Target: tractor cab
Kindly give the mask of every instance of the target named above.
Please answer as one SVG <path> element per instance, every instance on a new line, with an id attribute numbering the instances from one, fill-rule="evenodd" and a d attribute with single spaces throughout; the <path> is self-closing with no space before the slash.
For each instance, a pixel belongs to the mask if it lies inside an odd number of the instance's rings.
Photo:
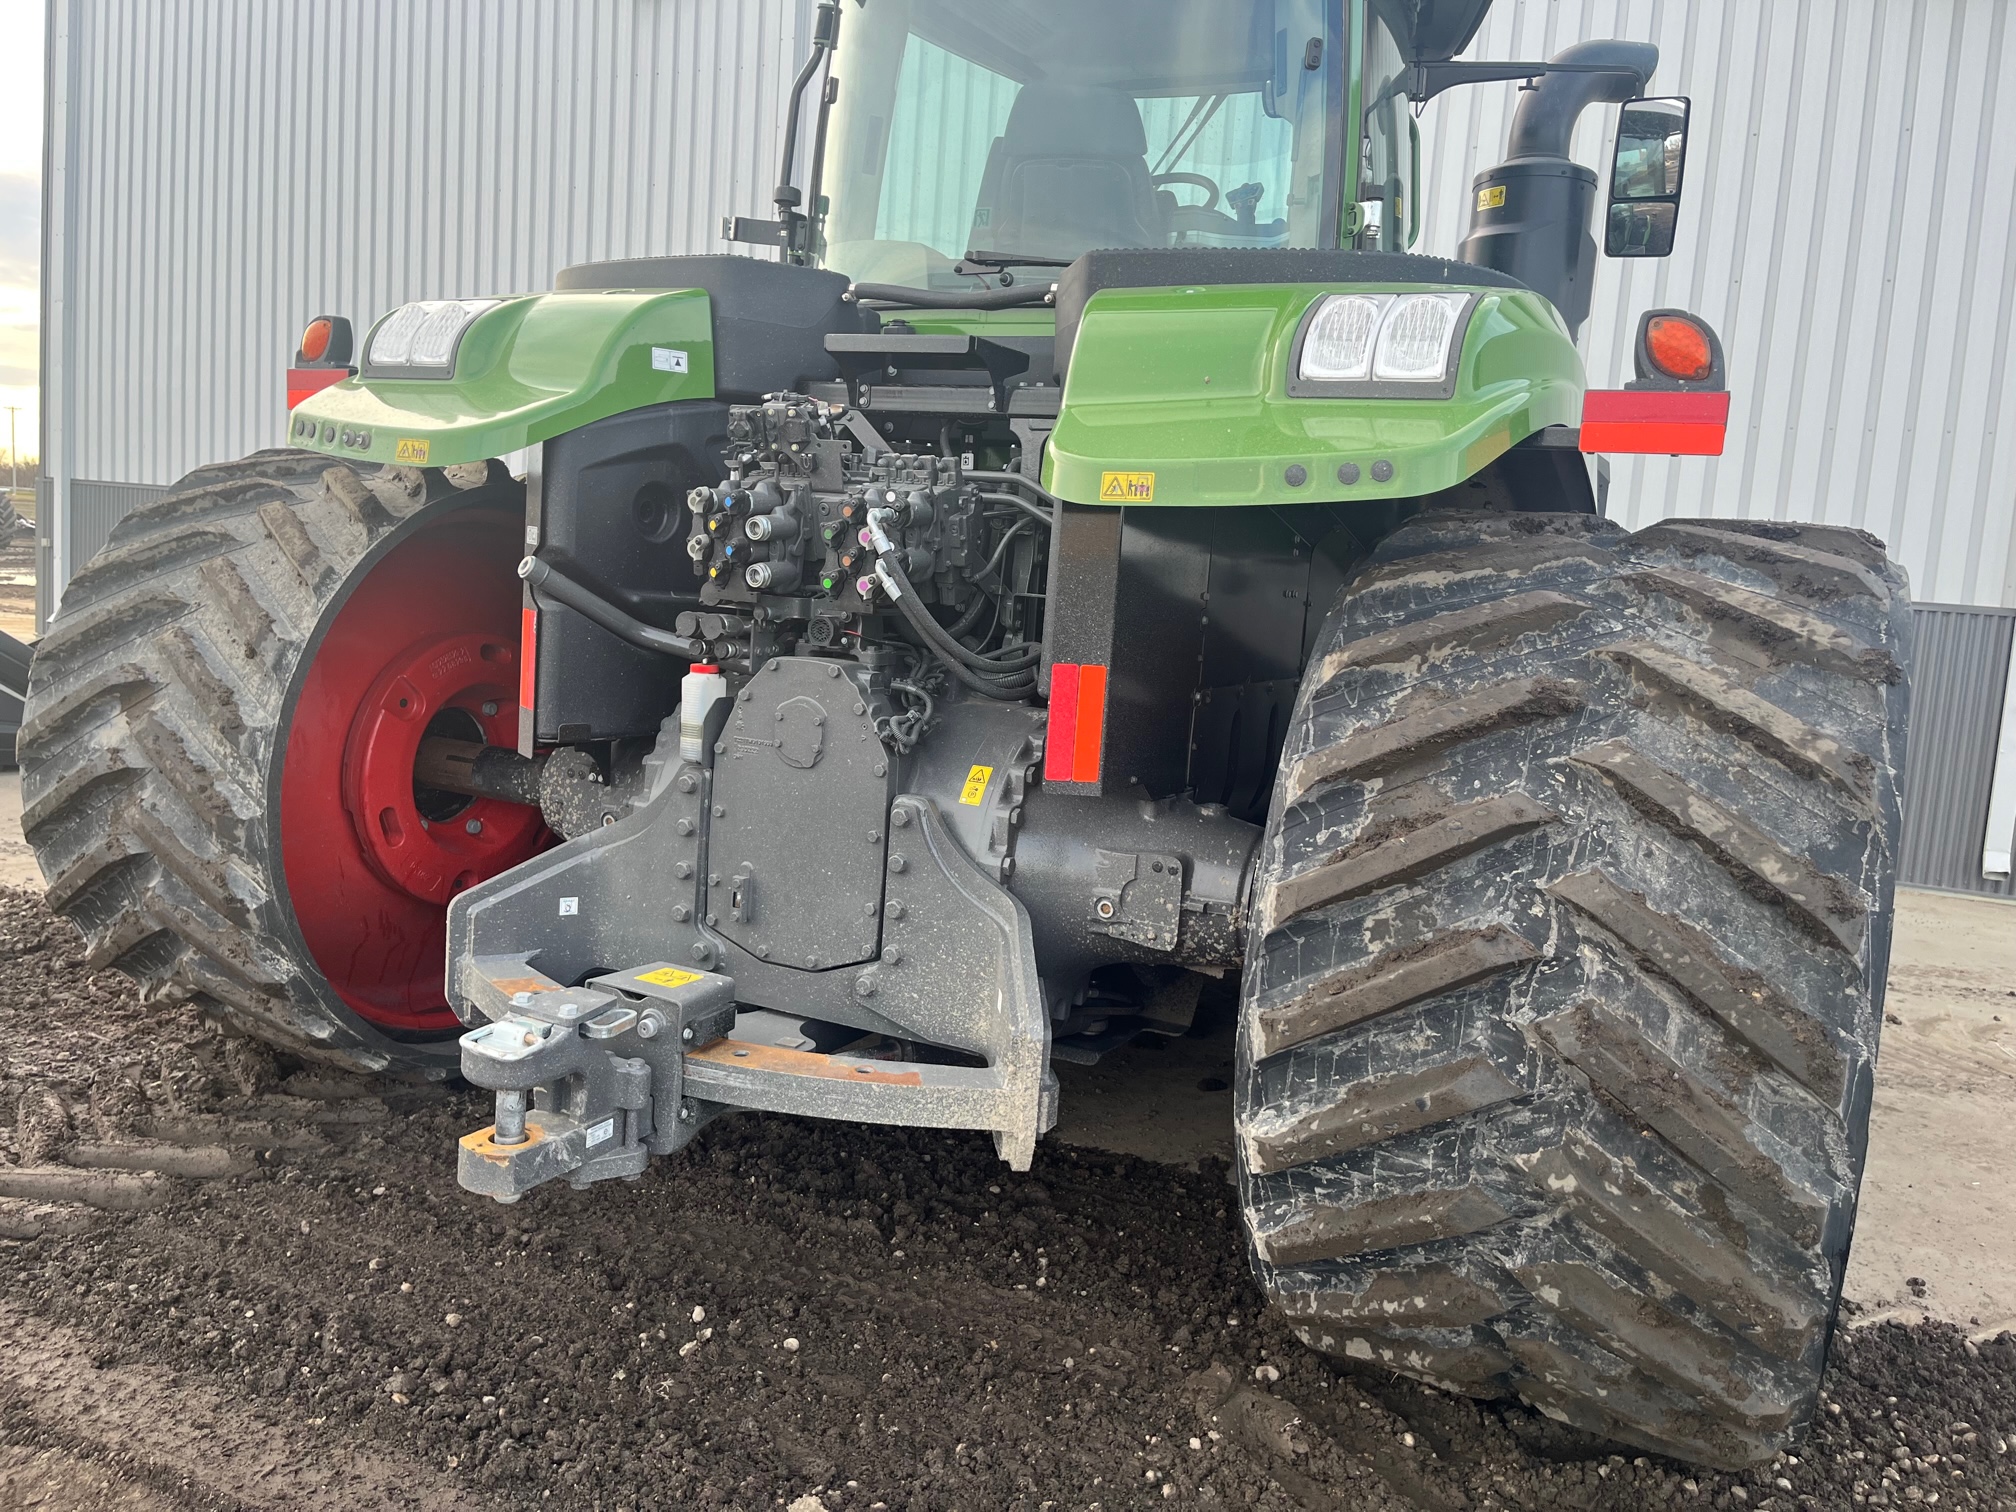
<path id="1" fill-rule="evenodd" d="M 811 256 L 860 280 L 970 290 L 974 270 L 1061 268 L 1093 249 L 1318 248 L 1346 245 L 1344 211 L 1359 164 L 1334 127 L 1352 96 L 1352 39 L 1338 9 L 1319 0 L 1087 4 L 1030 0 L 978 11 L 950 0 L 875 0 L 844 15 L 832 67 L 831 116 L 811 191 Z"/>

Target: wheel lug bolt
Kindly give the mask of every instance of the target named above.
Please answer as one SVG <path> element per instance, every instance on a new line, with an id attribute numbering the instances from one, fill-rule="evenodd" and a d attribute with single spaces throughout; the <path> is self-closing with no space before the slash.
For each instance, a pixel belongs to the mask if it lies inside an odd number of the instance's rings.
<path id="1" fill-rule="evenodd" d="M 499 711 L 499 704 L 495 701 L 486 701 L 481 706 L 481 712 L 486 717 L 494 717 Z"/>
<path id="2" fill-rule="evenodd" d="M 470 819 L 465 826 L 466 832 L 471 835 L 480 835 L 483 831 L 483 825 L 481 819 Z"/>

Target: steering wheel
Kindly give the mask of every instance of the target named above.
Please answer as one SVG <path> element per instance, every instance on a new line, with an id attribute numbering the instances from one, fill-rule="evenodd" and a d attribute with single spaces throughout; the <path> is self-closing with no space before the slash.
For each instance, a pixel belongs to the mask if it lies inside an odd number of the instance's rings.
<path id="1" fill-rule="evenodd" d="M 1191 172 L 1171 172 L 1153 175 L 1152 182 L 1157 189 L 1172 184 L 1184 184 L 1202 188 L 1208 192 L 1209 199 L 1200 206 L 1186 206 L 1182 208 L 1209 211 L 1217 207 L 1222 197 L 1219 185 L 1205 174 Z"/>

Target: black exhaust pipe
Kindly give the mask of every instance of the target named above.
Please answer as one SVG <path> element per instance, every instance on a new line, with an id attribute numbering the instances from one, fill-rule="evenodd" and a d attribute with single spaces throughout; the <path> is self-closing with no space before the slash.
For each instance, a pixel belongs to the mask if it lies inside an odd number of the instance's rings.
<path id="1" fill-rule="evenodd" d="M 1551 71 L 1523 91 L 1511 130 L 1506 161 L 1474 179 L 1470 232 L 1458 250 L 1460 260 L 1500 270 L 1550 299 L 1574 336 L 1589 313 L 1597 249 L 1591 229 L 1598 180 L 1595 172 L 1572 161 L 1567 153 L 1580 114 L 1591 104 L 1621 102 L 1641 96 L 1658 63 L 1658 49 L 1651 44 L 1613 40 L 1593 40 L 1570 46 L 1550 60 Z"/>

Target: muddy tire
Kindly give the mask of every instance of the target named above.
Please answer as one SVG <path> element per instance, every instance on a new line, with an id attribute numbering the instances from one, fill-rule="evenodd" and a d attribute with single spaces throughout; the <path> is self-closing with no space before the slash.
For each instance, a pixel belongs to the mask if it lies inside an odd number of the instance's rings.
<path id="1" fill-rule="evenodd" d="M 1241 1018 L 1237 1118 L 1241 1191 L 1259 1279 L 1308 1344 L 1480 1398 L 1511 1396 L 1602 1437 L 1722 1467 L 1752 1464 L 1794 1440 L 1814 1410 L 1853 1227 L 1887 970 L 1907 699 L 1908 609 L 1903 578 L 1874 539 L 1852 529 L 1676 520 L 1631 535 L 1587 516 L 1424 519 L 1389 538 L 1337 601 L 1300 695 L 1263 844 Z"/>
<path id="2" fill-rule="evenodd" d="M 497 464 L 444 471 L 344 465 L 310 452 L 270 451 L 200 470 L 119 522 L 105 549 L 73 579 L 33 661 L 21 743 L 25 831 L 48 883 L 49 903 L 83 932 L 91 968 L 117 967 L 156 998 L 194 1000 L 229 1027 L 304 1058 L 353 1070 L 441 1075 L 455 1063 L 437 933 L 430 947 L 422 899 L 410 898 L 414 939 L 374 947 L 368 982 L 338 944 L 344 907 L 365 906 L 363 888 L 385 882 L 359 863 L 357 827 L 338 817 L 350 793 L 345 711 L 304 686 L 327 690 L 340 649 L 353 684 L 367 676 L 373 622 L 394 640 L 411 634 L 368 601 L 395 585 L 381 573 L 452 561 L 481 584 L 482 616 L 516 660 L 515 543 L 522 531 L 523 488 Z M 470 618 L 470 599 L 451 583 L 425 612 Z M 355 926 L 362 936 L 384 926 L 382 913 Z M 515 690 L 516 669 L 500 669 L 494 680 Z"/>

